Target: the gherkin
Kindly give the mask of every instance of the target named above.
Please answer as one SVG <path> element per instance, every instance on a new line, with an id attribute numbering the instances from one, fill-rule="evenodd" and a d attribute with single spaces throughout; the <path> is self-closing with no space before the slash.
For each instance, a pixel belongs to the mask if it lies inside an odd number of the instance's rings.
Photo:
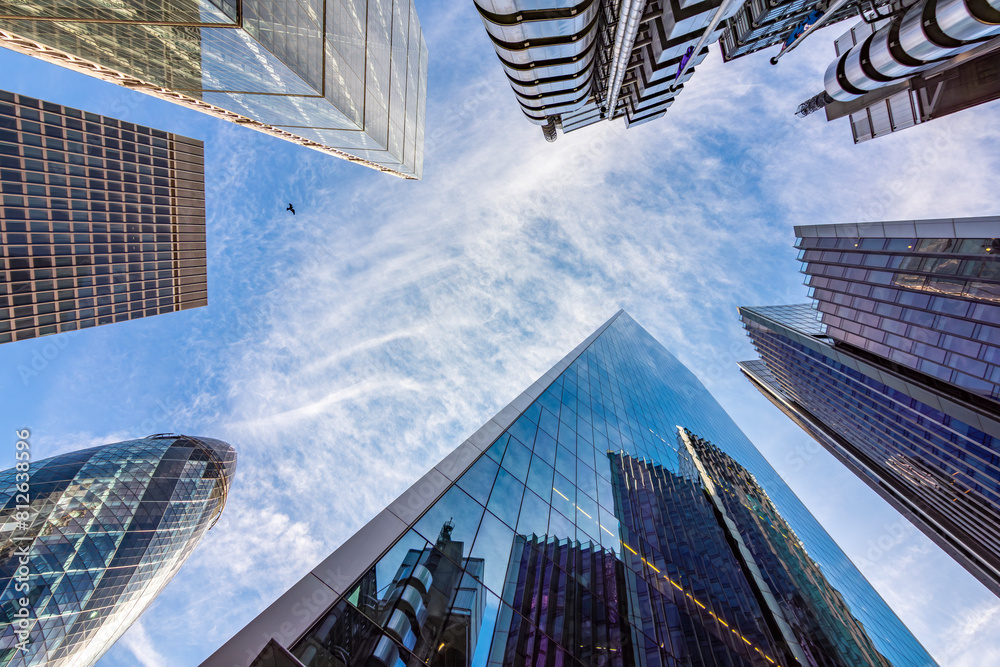
<path id="1" fill-rule="evenodd" d="M 177 435 L 155 435 L 55 456 L 25 466 L 0 473 L 0 666 L 86 667 L 95 663 L 140 615 L 169 582 L 222 511 L 235 473 L 236 452 L 229 444 L 215 439 Z"/>

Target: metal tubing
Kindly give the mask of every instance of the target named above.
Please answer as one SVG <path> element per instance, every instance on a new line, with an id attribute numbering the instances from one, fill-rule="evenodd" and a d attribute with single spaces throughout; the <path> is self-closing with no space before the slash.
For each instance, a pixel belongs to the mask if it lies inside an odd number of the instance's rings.
<path id="1" fill-rule="evenodd" d="M 608 118 L 613 118 L 626 68 L 631 55 L 638 30 L 646 4 L 645 0 L 623 0 L 617 28 L 614 48 L 612 58 L 612 70 L 609 78 L 611 83 L 608 90 Z"/>
<path id="2" fill-rule="evenodd" d="M 931 67 L 942 60 L 974 48 L 980 40 L 1000 34 L 1000 23 L 987 23 L 978 19 L 968 4 L 977 0 L 924 0 L 912 6 L 873 35 L 832 62 L 826 71 L 824 85 L 826 92 L 835 100 L 846 102 L 856 99 L 864 93 L 884 87 Z M 987 4 L 990 10 L 1000 11 L 1000 0 L 978 0 Z"/>
<path id="3" fill-rule="evenodd" d="M 815 30 L 823 27 L 834 14 L 842 7 L 847 4 L 850 0 L 836 0 L 828 9 L 818 21 L 808 28 L 785 49 L 769 60 L 772 65 L 776 65 L 780 58 L 786 53 L 794 49 L 809 35 Z"/>
<path id="4" fill-rule="evenodd" d="M 692 53 L 691 57 L 681 70 L 676 76 L 674 82 L 671 86 L 671 91 L 675 88 L 678 82 L 692 65 L 693 61 L 701 51 L 708 41 L 709 37 L 714 32 L 731 5 L 735 2 L 741 3 L 743 0 L 724 0 L 716 11 L 709 25 L 697 43 Z"/>

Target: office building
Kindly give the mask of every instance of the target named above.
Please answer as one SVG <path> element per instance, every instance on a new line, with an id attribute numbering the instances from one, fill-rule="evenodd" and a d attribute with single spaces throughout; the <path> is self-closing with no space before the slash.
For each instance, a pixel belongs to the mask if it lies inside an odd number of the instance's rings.
<path id="1" fill-rule="evenodd" d="M 236 455 L 231 445 L 209 438 L 169 435 L 156 435 L 73 452 L 38 461 L 30 460 L 0 474 L 0 664 L 6 667 L 87 667 L 96 663 L 166 586 L 222 512 L 235 471 Z"/>
<path id="2" fill-rule="evenodd" d="M 0 168 L 2 248 L 0 271 L 0 344 L 207 305 L 204 162 L 202 141 L 0 90 Z"/>
<path id="3" fill-rule="evenodd" d="M 696 378 L 628 315 L 618 313 L 206 660 L 206 667 L 387 664 L 470 665 L 799 665 L 934 665 L 928 655 Z M 436 550 L 474 579 L 449 617 L 433 609 L 429 590 L 435 577 L 422 569 L 399 569 L 409 554 Z M 442 618 L 455 618 L 478 635 L 475 642 L 449 639 Z M 366 634 L 348 649 L 333 628 L 345 617 Z M 473 598 L 481 606 L 479 620 L 466 623 Z M 464 546 L 448 555 L 441 546 L 445 539 Z M 394 593 L 407 575 L 408 595 Z M 382 647 L 373 663 L 370 646 Z M 378 590 L 378 601 L 366 602 Z"/>
<path id="4" fill-rule="evenodd" d="M 850 4 L 844 4 L 834 10 L 830 17 L 826 18 L 827 6 L 835 3 L 824 0 L 812 0 L 805 2 L 798 0 L 773 1 L 769 0 L 748 0 L 741 5 L 736 13 L 724 23 L 724 30 L 719 41 L 724 61 L 729 61 L 774 46 L 786 43 L 790 36 L 792 40 L 820 18 L 825 25 L 857 16 L 857 6 Z"/>
<path id="5" fill-rule="evenodd" d="M 743 323 L 761 359 L 740 364 L 743 372 L 763 394 L 988 587 L 1000 595 L 1000 339 L 1000 257 L 994 251 L 1000 231 L 1000 218 L 810 226 L 795 228 L 813 305 L 740 308 Z"/>
<path id="6" fill-rule="evenodd" d="M 422 174 L 424 112 L 426 99 L 427 51 L 412 0 L 371 0 L 364 2 L 299 3 L 288 0 L 166 0 L 123 2 L 80 0 L 69 5 L 42 0 L 0 2 L 0 45 L 366 166 L 412 180 Z"/>
<path id="7" fill-rule="evenodd" d="M 855 144 L 866 141 L 997 99 L 1000 95 L 996 73 L 1000 60 L 1000 0 L 921 0 L 911 5 L 898 7 L 876 22 L 860 21 L 835 42 L 836 57 L 826 71 L 823 91 L 800 105 L 797 114 L 803 117 L 824 108 L 828 121 L 849 116 Z"/>
<path id="8" fill-rule="evenodd" d="M 708 46 L 719 38 L 720 23 L 734 14 L 741 4 L 735 0 L 705 0 L 701 2 L 680 2 L 676 0 L 624 0 L 618 3 L 607 0 L 578 4 L 561 0 L 542 8 L 523 0 L 512 2 L 476 0 L 476 5 L 522 111 L 530 122 L 540 125 L 548 142 L 556 140 L 559 128 L 566 133 L 603 120 L 623 117 L 628 128 L 663 116 L 693 74 L 693 68 L 707 56 Z"/>

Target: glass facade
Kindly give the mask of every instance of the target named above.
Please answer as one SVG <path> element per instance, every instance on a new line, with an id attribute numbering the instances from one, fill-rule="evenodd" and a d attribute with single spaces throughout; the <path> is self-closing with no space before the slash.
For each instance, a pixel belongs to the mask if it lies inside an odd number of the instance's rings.
<path id="1" fill-rule="evenodd" d="M 741 363 L 745 374 L 760 391 L 992 590 L 1000 594 L 1000 421 L 988 406 L 970 404 L 959 394 L 940 391 L 903 367 L 893 367 L 872 355 L 860 356 L 827 336 L 815 319 L 816 311 L 808 304 L 797 306 L 740 308 L 743 323 L 762 361 Z"/>
<path id="2" fill-rule="evenodd" d="M 796 240 L 807 284 L 830 337 L 979 395 L 1000 401 L 1000 238 L 908 238 L 809 236 Z M 1000 219 L 993 230 L 1000 237 Z"/>
<path id="3" fill-rule="evenodd" d="M 81 70 L 346 159 L 407 178 L 418 178 L 422 175 L 424 110 L 426 101 L 427 51 L 412 0 L 147 0 L 133 2 L 30 0 L 0 0 L 0 30 L 11 33 L 1 41 L 5 46 Z"/>
<path id="4" fill-rule="evenodd" d="M 203 145 L 201 141 L 0 90 L 0 235 L 0 343 L 197 307 L 207 305 L 207 287 Z"/>
<path id="5" fill-rule="evenodd" d="M 222 511 L 237 466 L 234 448 L 221 441 L 198 437 L 158 435 L 65 454 L 30 464 L 27 473 L 12 469 L 0 474 L 0 665 L 5 667 L 93 665 L 130 626 L 172 578 Z M 28 638 L 20 647 L 21 618 L 27 618 Z M 30 506 L 27 519 L 18 507 L 27 501 Z"/>
<path id="6" fill-rule="evenodd" d="M 934 665 L 929 656 L 691 372 L 625 313 L 619 314 L 546 375 L 203 664 L 208 665 L 300 663 L 309 667 L 373 664 L 396 665 L 794 665 Z M 438 576 L 430 569 L 405 571 L 415 552 L 464 571 L 468 584 L 454 588 L 455 575 L 447 574 L 438 596 L 451 595 L 449 605 L 431 611 Z M 474 641 L 444 631 L 453 620 L 477 635 Z M 480 615 L 475 623 L 465 621 L 476 604 Z"/>

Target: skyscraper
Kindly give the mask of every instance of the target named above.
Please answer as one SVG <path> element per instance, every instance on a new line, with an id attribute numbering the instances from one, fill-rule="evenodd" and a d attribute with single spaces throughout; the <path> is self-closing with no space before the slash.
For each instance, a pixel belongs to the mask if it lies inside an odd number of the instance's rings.
<path id="1" fill-rule="evenodd" d="M 480 665 L 795 665 L 813 659 L 815 665 L 934 665 L 927 654 L 696 378 L 631 318 L 619 312 L 210 657 L 205 666 L 258 665 L 371 665 L 369 649 L 350 651 L 331 629 L 345 617 L 365 636 L 353 646 L 384 646 L 379 664 Z M 441 550 L 444 525 L 449 543 L 460 542 L 463 550 L 449 557 L 451 566 L 462 564 L 478 585 L 461 587 L 485 600 L 476 644 L 449 642 L 439 630 L 443 612 L 431 612 L 426 591 L 435 577 L 415 568 L 409 577 L 414 591 L 404 604 L 398 590 L 407 553 Z M 463 619 L 470 603 L 452 604 Z"/>
<path id="2" fill-rule="evenodd" d="M 735 14 L 725 22 L 725 28 L 720 38 L 720 45 L 724 61 L 729 61 L 785 42 L 789 45 L 810 26 L 821 20 L 826 25 L 856 16 L 858 11 L 855 5 L 841 2 L 828 17 L 829 9 L 835 2 L 825 0 L 810 0 L 803 2 L 796 0 L 785 0 L 769 1 L 752 0 L 743 3 Z"/>
<path id="3" fill-rule="evenodd" d="M 0 663 L 6 667 L 93 665 L 130 626 L 173 577 L 222 512 L 235 471 L 236 455 L 231 445 L 209 438 L 168 435 L 156 435 L 73 452 L 36 462 L 30 461 L 0 474 Z"/>
<path id="4" fill-rule="evenodd" d="M 762 361 L 741 363 L 742 371 L 763 394 L 995 593 L 1000 594 L 1000 328 L 1000 256 L 995 252 L 1000 231 L 1000 218 L 796 227 L 803 268 L 815 305 L 740 308 L 740 317 Z"/>
<path id="5" fill-rule="evenodd" d="M 3 194 L 0 281 L 0 343 L 202 306 L 207 304 L 204 168 L 202 141 L 0 90 L 0 184 Z"/>
<path id="6" fill-rule="evenodd" d="M 601 0 L 579 4 L 560 0 L 542 7 L 527 1 L 476 0 L 476 5 L 521 109 L 531 122 L 541 126 L 546 140 L 555 141 L 559 129 L 567 133 L 602 120 L 623 117 L 628 128 L 663 116 L 692 74 L 694 66 L 707 57 L 708 45 L 717 39 L 720 22 L 733 15 L 742 3 L 735 0 L 707 0 L 698 3 L 661 0 Z"/>
<path id="7" fill-rule="evenodd" d="M 826 71 L 823 91 L 800 105 L 797 115 L 806 116 L 824 107 L 828 120 L 850 116 L 855 144 L 996 99 L 1000 96 L 1000 88 L 994 73 L 1000 61 L 997 38 L 1000 34 L 1000 0 L 921 0 L 912 4 L 890 4 L 867 20 L 858 23 L 836 41 L 836 57 Z"/>
<path id="8" fill-rule="evenodd" d="M 364 2 L 299 3 L 288 0 L 144 0 L 132 2 L 81 0 L 70 5 L 43 0 L 0 0 L 0 45 L 379 170 L 413 180 L 422 175 L 424 111 L 426 99 L 427 51 L 412 0 L 371 0 Z"/>

